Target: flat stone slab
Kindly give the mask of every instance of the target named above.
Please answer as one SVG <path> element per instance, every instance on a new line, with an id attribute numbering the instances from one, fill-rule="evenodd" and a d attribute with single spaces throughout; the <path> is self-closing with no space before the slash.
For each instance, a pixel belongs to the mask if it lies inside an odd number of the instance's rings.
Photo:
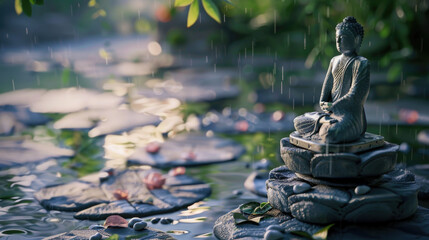
<path id="1" fill-rule="evenodd" d="M 181 208 L 188 206 L 209 196 L 211 190 L 209 185 L 185 175 L 171 176 L 167 176 L 165 185 L 159 189 L 149 190 L 143 182 L 144 177 L 154 170 L 125 170 L 116 172 L 111 176 L 104 176 L 105 172 L 94 174 L 66 184 L 46 187 L 35 193 L 35 197 L 43 207 L 49 210 L 69 211 L 78 212 L 73 216 L 78 219 L 100 220 L 106 218 L 111 215 L 119 215 L 126 218 L 133 217 L 141 217 L 175 211 Z M 118 193 L 125 193 L 126 197 L 118 197 Z"/>
<path id="2" fill-rule="evenodd" d="M 71 113 L 68 114 L 54 123 L 54 128 L 59 129 L 86 130 L 90 129 L 88 133 L 89 137 L 96 137 L 98 136 L 116 133 L 120 133 L 137 127 L 149 125 L 157 125 L 160 121 L 160 117 L 143 113 L 139 113 L 125 109 L 98 109 L 96 110 L 88 110 Z"/>
<path id="3" fill-rule="evenodd" d="M 231 140 L 217 137 L 207 137 L 202 135 L 192 134 L 185 134 L 183 135 L 179 135 L 174 138 L 171 138 L 160 144 L 160 150 L 156 153 L 151 153 L 147 152 L 145 147 L 137 148 L 135 152 L 129 157 L 128 162 L 129 165 L 148 165 L 159 168 L 168 168 L 180 166 L 190 167 L 210 164 L 221 163 L 236 160 L 245 152 L 245 148 L 238 143 Z"/>
<path id="4" fill-rule="evenodd" d="M 383 146 L 378 148 L 372 149 L 368 151 L 356 153 L 318 153 L 302 148 L 296 146 L 291 143 L 289 138 L 283 138 L 280 143 L 280 149 L 281 155 L 286 167 L 295 172 L 311 176 L 317 178 L 328 178 L 332 179 L 345 178 L 358 178 L 377 177 L 394 169 L 397 159 L 397 152 L 400 146 L 385 142 Z"/>
<path id="5" fill-rule="evenodd" d="M 36 89 L 24 89 L 0 94 L 0 106 L 8 105 L 17 106 L 17 105 L 26 106 L 33 112 L 42 113 L 68 113 L 88 109 L 102 109 L 111 108 L 117 106 L 124 101 L 123 99 L 107 92 L 99 92 L 87 89 L 67 88 L 63 88 L 61 89 L 46 90 Z"/>
<path id="6" fill-rule="evenodd" d="M 313 140 L 306 139 L 300 136 L 296 130 L 295 132 L 291 133 L 289 138 L 291 143 L 296 146 L 310 150 L 314 152 L 323 153 L 356 153 L 370 150 L 384 145 L 384 137 L 382 136 L 366 132 L 365 135 L 358 140 L 354 142 L 341 144 L 327 144 L 321 141 Z"/>
<path id="7" fill-rule="evenodd" d="M 429 164 L 418 164 L 420 165 L 416 165 L 406 168 L 415 174 L 416 176 L 416 181 L 419 186 L 420 186 L 418 195 L 419 199 L 420 200 L 425 201 L 429 201 Z"/>
<path id="8" fill-rule="evenodd" d="M 365 105 L 365 110 L 368 124 L 377 125 L 410 125 L 429 126 L 429 121 L 427 116 L 429 116 L 429 109 L 427 106 L 427 101 L 423 100 L 408 100 L 400 99 L 402 100 L 390 101 L 367 101 Z"/>
<path id="9" fill-rule="evenodd" d="M 117 234 L 120 240 L 131 239 L 147 240 L 152 239 L 158 239 L 171 240 L 176 239 L 166 233 L 146 226 L 146 229 L 142 231 L 136 231 L 130 228 L 110 228 L 98 230 L 93 230 L 89 229 L 83 230 L 72 230 L 72 231 L 45 238 L 45 240 L 88 240 L 92 236 L 97 233 L 97 232 L 101 234 L 103 239 L 105 239 L 115 234 Z"/>
<path id="10" fill-rule="evenodd" d="M 244 183 L 244 187 L 251 192 L 259 196 L 266 197 L 267 197 L 267 192 L 265 183 L 268 178 L 269 172 L 252 172 L 246 179 Z"/>
<path id="11" fill-rule="evenodd" d="M 61 148 L 49 143 L 44 143 L 36 142 L 29 140 L 0 140 L 0 169 L 31 163 L 39 162 L 51 158 L 70 157 L 74 155 L 74 151 L 70 149 Z"/>
<path id="12" fill-rule="evenodd" d="M 354 187 L 336 187 L 325 185 L 315 184 L 297 177 L 292 171 L 287 169 L 284 165 L 271 171 L 267 186 L 268 201 L 275 208 L 285 213 L 289 213 L 301 221 L 319 224 L 327 224 L 335 222 L 354 222 L 358 223 L 381 222 L 404 219 L 413 215 L 417 208 L 418 203 L 417 196 L 417 192 L 420 186 L 414 181 L 414 176 L 411 172 L 404 170 L 396 170 L 382 176 L 382 178 L 367 185 L 361 185 Z"/>
<path id="13" fill-rule="evenodd" d="M 343 239 L 351 240 L 370 239 L 424 239 L 429 238 L 429 210 L 425 208 L 419 207 L 414 215 L 402 221 L 392 221 L 388 223 L 357 224 L 349 223 L 343 223 L 335 224 L 328 232 L 328 239 L 338 240 Z M 216 237 L 221 240 L 239 239 L 244 240 L 250 240 L 263 239 L 267 227 L 271 225 L 280 225 L 286 232 L 283 239 L 307 239 L 296 235 L 292 235 L 290 231 L 304 231 L 311 235 L 327 225 L 310 224 L 298 220 L 287 214 L 282 213 L 277 216 L 273 217 L 262 218 L 259 224 L 247 223 L 235 224 L 233 216 L 233 212 L 241 211 L 238 208 L 217 219 L 214 225 L 213 232 Z"/>
<path id="14" fill-rule="evenodd" d="M 254 113 L 241 110 L 228 110 L 230 109 L 222 111 L 222 113 L 215 111 L 211 111 L 201 117 L 201 126 L 202 130 L 206 131 L 210 130 L 214 132 L 231 134 L 248 133 L 262 132 L 266 133 L 270 132 L 289 131 L 294 130 L 293 121 L 295 114 L 289 113 L 284 114 L 280 112 L 268 113 Z"/>

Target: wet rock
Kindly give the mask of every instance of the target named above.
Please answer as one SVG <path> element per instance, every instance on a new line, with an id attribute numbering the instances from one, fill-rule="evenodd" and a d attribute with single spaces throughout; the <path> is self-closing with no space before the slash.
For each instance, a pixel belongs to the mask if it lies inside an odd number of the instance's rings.
<path id="1" fill-rule="evenodd" d="M 92 225 L 87 229 L 94 230 L 100 230 L 105 228 L 101 225 L 95 224 L 96 225 Z"/>
<path id="2" fill-rule="evenodd" d="M 416 239 L 429 238 L 429 210 L 425 208 L 419 207 L 414 215 L 406 219 L 398 221 L 392 221 L 387 224 L 356 224 L 352 223 L 342 224 L 336 224 L 329 230 L 328 239 L 338 240 L 343 239 L 368 239 L 368 235 L 373 239 Z M 319 231 L 323 226 L 316 224 L 305 223 L 294 218 L 288 214 L 280 213 L 274 217 L 263 218 L 258 225 L 249 223 L 235 224 L 232 212 L 239 210 L 235 209 L 217 219 L 214 225 L 213 232 L 216 237 L 221 240 L 234 239 L 262 239 L 266 233 L 266 229 L 269 225 L 276 224 L 284 228 L 284 232 L 299 231 L 303 231 L 312 235 Z M 285 240 L 287 235 L 283 235 Z"/>
<path id="3" fill-rule="evenodd" d="M 429 146 L 429 130 L 424 130 L 420 132 L 419 132 L 417 136 L 417 140 L 420 141 L 418 142 L 427 146 Z"/>
<path id="4" fill-rule="evenodd" d="M 311 189 L 311 185 L 307 183 L 299 183 L 301 184 L 297 184 L 293 186 L 293 192 L 296 194 L 302 193 L 307 191 Z"/>
<path id="5" fill-rule="evenodd" d="M 157 224 L 161 219 L 162 218 L 154 217 L 156 218 L 152 218 L 151 221 L 152 224 Z"/>
<path id="6" fill-rule="evenodd" d="M 364 185 L 360 185 L 358 186 L 354 189 L 354 193 L 357 195 L 363 195 L 369 192 L 372 189 L 368 186 Z"/>
<path id="7" fill-rule="evenodd" d="M 240 157 L 245 151 L 244 147 L 237 143 L 231 140 L 215 137 L 208 137 L 200 135 L 188 134 L 182 134 L 170 139 L 163 143 L 159 152 L 155 153 L 148 153 L 145 148 L 137 148 L 134 154 L 129 157 L 128 162 L 129 165 L 148 165 L 160 168 L 168 168 L 182 166 L 186 167 L 193 166 L 197 166 L 217 163 L 221 163 L 234 160 Z M 193 158 L 186 157 L 190 150 L 193 154 Z"/>
<path id="8" fill-rule="evenodd" d="M 240 196 L 243 194 L 243 191 L 239 190 L 235 190 L 231 193 L 233 193 L 233 195 Z"/>
<path id="9" fill-rule="evenodd" d="M 139 221 L 141 222 L 136 222 L 133 226 L 132 228 L 136 231 L 140 231 L 145 229 L 147 227 L 147 223 L 145 222 Z"/>
<path id="10" fill-rule="evenodd" d="M 0 169 L 15 166 L 42 161 L 51 158 L 70 157 L 74 155 L 74 151 L 70 150 L 71 149 L 60 148 L 52 144 L 48 143 L 35 142 L 30 140 L 5 140 L 1 141 L 0 154 Z"/>
<path id="11" fill-rule="evenodd" d="M 265 183 L 268 178 L 268 172 L 252 172 L 246 179 L 244 183 L 244 187 L 251 192 L 259 196 L 265 197 L 267 196 L 267 192 Z"/>
<path id="12" fill-rule="evenodd" d="M 306 182 L 298 177 L 291 171 L 282 166 L 271 171 L 270 178 L 267 182 L 267 188 L 268 202 L 275 208 L 283 212 L 290 213 L 299 220 L 311 223 L 322 224 L 327 224 L 340 221 L 353 222 L 380 222 L 404 219 L 411 216 L 417 210 L 417 191 L 419 187 L 414 180 L 414 176 L 409 171 L 397 170 L 388 173 L 368 184 L 372 190 L 363 195 L 354 194 L 355 186 L 338 188 L 326 185 L 320 185 L 313 183 L 311 190 L 301 193 L 294 193 L 294 187 Z"/>
<path id="13" fill-rule="evenodd" d="M 284 227 L 283 227 L 279 225 L 271 225 L 266 228 L 267 231 L 272 230 L 278 231 L 280 232 L 284 232 Z"/>
<path id="14" fill-rule="evenodd" d="M 264 235 L 264 240 L 277 240 L 282 239 L 284 238 L 284 234 L 279 231 L 275 230 L 267 230 L 265 234 Z"/>
<path id="15" fill-rule="evenodd" d="M 101 234 L 97 232 L 98 233 L 93 234 L 95 235 L 90 236 L 89 240 L 101 240 L 102 239 L 102 235 Z"/>
<path id="16" fill-rule="evenodd" d="M 119 133 L 141 126 L 158 124 L 160 121 L 159 117 L 141 113 L 137 113 L 129 110 L 109 109 L 102 110 L 87 110 L 68 114 L 54 123 L 54 127 L 57 129 L 70 129 L 77 130 L 90 129 L 88 133 L 89 137 L 95 137 L 108 134 Z"/>
<path id="17" fill-rule="evenodd" d="M 53 236 L 44 239 L 51 240 L 63 240 L 67 239 L 80 240 L 87 240 L 96 235 L 96 234 L 100 234 L 101 238 L 98 239 L 106 239 L 116 234 L 119 236 L 119 239 L 125 239 L 132 238 L 130 239 L 148 240 L 155 239 L 172 240 L 176 239 L 164 232 L 152 228 L 146 227 L 144 231 L 144 234 L 140 234 L 131 228 L 111 228 L 100 230 L 88 230 L 90 229 L 82 230 L 73 230 L 69 232 L 63 233 Z"/>
<path id="18" fill-rule="evenodd" d="M 143 221 L 141 218 L 133 217 L 135 218 L 130 219 L 128 223 L 128 227 L 133 227 L 135 223 Z"/>
<path id="19" fill-rule="evenodd" d="M 161 218 L 160 223 L 163 224 L 169 224 L 173 222 L 174 220 L 170 218 Z"/>
<path id="20" fill-rule="evenodd" d="M 101 182 L 98 177 L 98 173 L 93 174 L 94 177 L 88 176 L 78 180 L 68 183 L 44 188 L 35 193 L 35 197 L 41 204 L 44 208 L 52 210 L 69 211 L 76 211 L 75 218 L 80 219 L 100 220 L 112 215 L 119 215 L 123 217 L 140 217 L 170 212 L 192 204 L 205 198 L 210 194 L 210 187 L 202 182 L 185 175 L 175 176 L 167 176 L 167 181 L 162 189 L 149 190 L 142 182 L 145 177 L 152 170 L 126 170 L 122 171 L 115 171 L 115 174 L 105 181 Z M 119 190 L 126 194 L 123 199 L 118 199 L 116 194 Z M 173 185 L 169 185 L 170 181 Z"/>
<path id="21" fill-rule="evenodd" d="M 283 118 L 279 119 L 273 119 L 273 113 L 258 113 L 260 114 L 249 112 L 244 109 L 229 111 L 228 114 L 222 113 L 215 111 L 211 111 L 201 117 L 201 122 L 202 130 L 215 132 L 232 134 L 245 133 L 263 132 L 288 131 L 293 130 L 293 120 L 295 115 L 291 113 L 285 114 Z"/>

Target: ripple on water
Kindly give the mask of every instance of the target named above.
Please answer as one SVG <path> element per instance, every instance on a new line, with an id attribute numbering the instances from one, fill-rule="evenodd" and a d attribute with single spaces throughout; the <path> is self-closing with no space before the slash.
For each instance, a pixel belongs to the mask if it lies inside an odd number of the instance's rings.
<path id="1" fill-rule="evenodd" d="M 19 235 L 24 234 L 28 234 L 28 232 L 24 230 L 20 229 L 7 229 L 0 232 L 0 237 L 5 236 L 16 235 L 21 234 Z"/>

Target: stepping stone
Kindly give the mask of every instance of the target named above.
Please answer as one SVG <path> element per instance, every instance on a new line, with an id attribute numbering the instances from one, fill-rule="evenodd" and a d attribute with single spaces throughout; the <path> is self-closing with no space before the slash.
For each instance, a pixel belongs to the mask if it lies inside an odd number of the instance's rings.
<path id="1" fill-rule="evenodd" d="M 237 86 L 227 85 L 223 86 L 219 85 L 182 85 L 181 83 L 173 81 L 166 81 L 157 85 L 152 89 L 142 89 L 138 90 L 139 94 L 145 97 L 162 99 L 169 98 L 175 98 L 181 101 L 186 102 L 205 102 L 226 99 L 233 98 L 238 96 L 240 92 L 239 88 Z"/>
<path id="2" fill-rule="evenodd" d="M 96 173 L 66 184 L 57 185 L 46 187 L 35 193 L 35 197 L 43 207 L 49 210 L 69 211 L 78 212 L 73 216 L 78 219 L 100 220 L 106 218 L 111 215 L 119 215 L 126 218 L 136 217 L 140 217 L 171 212 L 190 205 L 207 197 L 211 191 L 210 186 L 200 181 L 185 175 L 173 176 L 166 176 L 166 183 L 162 188 L 158 189 L 149 190 L 143 182 L 143 179 L 154 170 L 125 170 L 116 172 L 109 177 L 106 172 Z"/>
<path id="3" fill-rule="evenodd" d="M 202 124 L 201 125 L 202 130 L 206 131 L 210 130 L 214 132 L 231 134 L 263 132 L 267 133 L 269 132 L 290 131 L 294 129 L 293 124 L 293 119 L 295 118 L 295 114 L 289 113 L 285 114 L 280 112 L 280 111 L 272 113 L 263 113 L 257 114 L 249 112 L 243 108 L 237 111 L 232 111 L 228 108 L 225 108 L 222 113 L 215 111 L 211 111 L 204 115 L 201 119 Z"/>
<path id="4" fill-rule="evenodd" d="M 205 165 L 209 164 L 222 163 L 238 159 L 245 151 L 243 146 L 231 140 L 217 137 L 208 137 L 201 135 L 185 134 L 183 135 L 179 135 L 174 138 L 168 139 L 164 143 L 160 144 L 160 148 L 159 152 L 153 153 L 148 152 L 145 147 L 137 148 L 135 152 L 129 157 L 128 162 L 129 165 L 148 165 L 159 168 L 170 168 L 180 166 L 189 167 Z"/>
<path id="5" fill-rule="evenodd" d="M 429 209 L 419 207 L 414 215 L 404 220 L 398 221 L 394 221 L 384 224 L 357 224 L 349 223 L 335 224 L 328 232 L 328 239 L 338 240 L 343 239 L 421 239 L 429 238 Z M 305 239 L 293 234 L 292 236 L 291 231 L 303 231 L 309 233 L 310 235 L 314 234 L 327 225 L 321 225 L 306 223 L 294 218 L 288 214 L 280 213 L 277 216 L 263 217 L 259 224 L 249 223 L 243 223 L 236 225 L 233 216 L 233 212 L 240 212 L 238 208 L 218 218 L 214 225 L 213 232 L 216 237 L 221 240 L 237 239 L 240 240 L 252 240 L 263 239 L 266 232 L 267 227 L 271 225 L 279 225 L 285 230 L 284 239 Z"/>
<path id="6" fill-rule="evenodd" d="M 244 187 L 251 192 L 259 196 L 266 197 L 267 197 L 267 192 L 265 183 L 268 178 L 269 172 L 252 172 L 246 179 L 244 183 Z"/>
<path id="7" fill-rule="evenodd" d="M 412 173 L 416 174 L 415 179 L 416 179 L 416 183 L 420 186 L 418 194 L 419 200 L 425 201 L 429 201 L 429 164 L 418 164 L 420 165 L 415 165 L 407 168 L 407 170 L 411 171 Z"/>
<path id="8" fill-rule="evenodd" d="M 396 170 L 382 176 L 381 178 L 367 184 L 370 188 L 369 192 L 364 194 L 360 194 L 356 186 L 333 187 L 319 184 L 299 178 L 295 173 L 282 166 L 271 171 L 267 186 L 268 201 L 273 207 L 285 213 L 289 213 L 301 221 L 318 224 L 327 224 L 335 222 L 353 222 L 357 223 L 380 222 L 405 219 L 413 215 L 417 208 L 417 193 L 419 186 L 414 179 L 414 175 L 405 170 Z M 304 192 L 298 193 L 294 193 L 295 185 L 310 184 L 311 188 Z"/>
<path id="9" fill-rule="evenodd" d="M 119 133 L 138 127 L 148 125 L 157 125 L 160 121 L 159 117 L 142 113 L 137 113 L 133 111 L 124 109 L 125 110 L 115 109 L 99 109 L 97 110 L 87 110 L 68 114 L 54 123 L 54 128 L 58 129 L 89 130 L 88 135 L 91 137 L 95 137 L 108 134 Z"/>
<path id="10" fill-rule="evenodd" d="M 149 227 L 148 226 L 145 230 L 141 231 L 136 231 L 130 228 L 111 228 L 96 230 L 87 229 L 81 230 L 72 230 L 72 231 L 45 238 L 45 240 L 88 240 L 89 238 L 99 232 L 104 240 L 105 239 L 117 233 L 119 240 L 130 239 L 148 240 L 153 239 L 160 239 L 171 240 L 176 239 L 166 233 Z"/>
<path id="11" fill-rule="evenodd" d="M 302 148 L 296 146 L 291 143 L 289 138 L 283 138 L 281 141 L 280 152 L 286 167 L 295 172 L 317 178 L 327 178 L 331 179 L 344 178 L 359 178 L 363 179 L 369 177 L 377 177 L 394 169 L 397 159 L 398 145 L 387 143 L 387 142 L 381 147 L 366 151 L 357 153 L 318 153 Z"/>
<path id="12" fill-rule="evenodd" d="M 36 142 L 29 140 L 0 140 L 0 169 L 5 168 L 31 163 L 42 161 L 51 158 L 70 157 L 74 155 L 74 151 L 69 149 L 61 148 L 49 143 L 44 143 Z"/>
<path id="13" fill-rule="evenodd" d="M 62 89 L 47 90 L 35 89 L 26 89 L 0 94 L 0 106 L 8 105 L 29 107 L 31 112 L 44 113 L 68 113 L 88 109 L 103 109 L 115 107 L 122 103 L 123 99 L 114 95 L 111 93 L 102 93 L 91 90 L 72 88 L 64 88 Z"/>

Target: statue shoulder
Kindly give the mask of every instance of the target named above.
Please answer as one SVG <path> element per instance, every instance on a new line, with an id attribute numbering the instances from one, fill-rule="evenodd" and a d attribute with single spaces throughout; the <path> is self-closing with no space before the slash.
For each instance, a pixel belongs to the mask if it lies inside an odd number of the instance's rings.
<path id="1" fill-rule="evenodd" d="M 365 67 L 370 65 L 369 61 L 365 57 L 359 56 L 358 56 L 356 60 L 357 61 L 361 64 L 360 65 Z"/>

